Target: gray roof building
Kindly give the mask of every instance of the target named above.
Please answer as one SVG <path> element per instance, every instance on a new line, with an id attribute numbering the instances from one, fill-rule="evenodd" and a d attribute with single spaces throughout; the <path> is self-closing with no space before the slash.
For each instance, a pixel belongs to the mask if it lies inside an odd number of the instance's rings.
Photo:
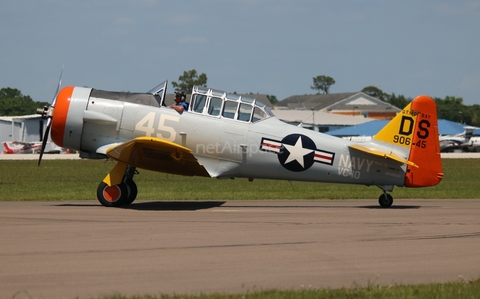
<path id="1" fill-rule="evenodd" d="M 341 115 L 312 110 L 297 110 L 277 109 L 272 110 L 272 111 L 276 117 L 283 121 L 293 125 L 300 126 L 321 132 L 325 132 L 350 126 L 354 126 L 373 121 L 374 119 L 359 116 Z"/>
<path id="2" fill-rule="evenodd" d="M 42 119 L 40 115 L 26 115 L 22 116 L 8 116 L 0 117 L 0 142 L 10 141 L 31 142 L 37 142 L 41 141 L 46 124 L 46 120 Z"/>
<path id="3" fill-rule="evenodd" d="M 354 93 L 320 94 L 302 96 L 298 95 L 289 97 L 281 101 L 275 105 L 275 109 L 309 110 L 313 110 L 337 114 L 356 116 L 361 115 L 365 117 L 379 119 L 391 119 L 402 110 L 394 106 L 381 100 L 361 92 L 356 92 Z"/>

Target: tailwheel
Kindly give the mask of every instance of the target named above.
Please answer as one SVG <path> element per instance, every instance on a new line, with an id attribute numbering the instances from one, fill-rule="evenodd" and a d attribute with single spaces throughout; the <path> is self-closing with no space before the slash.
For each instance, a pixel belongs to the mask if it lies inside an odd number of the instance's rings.
<path id="1" fill-rule="evenodd" d="M 103 206 L 110 207 L 119 207 L 129 200 L 128 194 L 128 188 L 126 183 L 122 182 L 121 184 L 110 186 L 102 181 L 99 185 L 97 189 L 97 197 L 99 201 Z"/>
<path id="2" fill-rule="evenodd" d="M 379 199 L 379 203 L 382 208 L 388 208 L 392 206 L 393 202 L 393 197 L 389 194 L 385 192 L 385 193 L 380 196 Z"/>

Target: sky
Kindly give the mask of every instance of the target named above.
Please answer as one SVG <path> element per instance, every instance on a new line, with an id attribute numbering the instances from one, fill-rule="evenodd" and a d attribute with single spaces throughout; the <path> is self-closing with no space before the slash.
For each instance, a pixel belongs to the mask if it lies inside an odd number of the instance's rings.
<path id="1" fill-rule="evenodd" d="M 314 76 L 323 75 L 332 77 L 336 83 L 330 87 L 329 93 L 356 92 L 367 86 L 376 86 L 385 92 L 412 98 L 422 94 L 442 98 L 449 96 L 462 97 L 465 105 L 480 104 L 480 0 L 405 0 L 399 1 L 381 0 L 164 0 L 5 0 L 0 2 L 0 87 L 16 88 L 36 101 L 52 102 L 63 66 L 62 86 L 74 85 L 114 91 L 146 92 L 164 80 L 177 81 L 184 71 L 195 69 L 198 74 L 204 73 L 208 76 L 207 86 L 229 92 L 275 95 L 279 101 L 291 96 L 317 93 L 311 88 Z M 169 92 L 173 94 L 173 87 L 169 83 Z"/>

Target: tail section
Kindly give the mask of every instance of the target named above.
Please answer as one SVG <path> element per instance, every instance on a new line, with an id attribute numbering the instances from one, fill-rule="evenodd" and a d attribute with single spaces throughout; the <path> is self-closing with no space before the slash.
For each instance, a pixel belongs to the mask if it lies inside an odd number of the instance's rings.
<path id="1" fill-rule="evenodd" d="M 400 152 L 407 156 L 412 165 L 407 164 L 404 186 L 411 187 L 424 187 L 437 185 L 441 180 L 443 175 L 438 134 L 438 124 L 436 106 L 434 100 L 427 96 L 419 96 L 408 105 L 372 139 L 385 142 L 397 146 Z"/>
<path id="2" fill-rule="evenodd" d="M 416 125 L 414 130 L 412 147 L 410 153 L 409 159 L 420 167 L 416 169 L 408 166 L 404 185 L 408 187 L 424 187 L 437 185 L 443 177 L 439 140 L 438 124 L 436 108 L 435 102 L 430 98 L 426 96 L 418 96 L 411 104 L 411 110 L 417 112 L 417 118 Z"/>
<path id="3" fill-rule="evenodd" d="M 7 142 L 4 142 L 4 147 L 5 149 L 3 153 L 6 154 L 12 154 L 15 152 L 9 147 Z"/>

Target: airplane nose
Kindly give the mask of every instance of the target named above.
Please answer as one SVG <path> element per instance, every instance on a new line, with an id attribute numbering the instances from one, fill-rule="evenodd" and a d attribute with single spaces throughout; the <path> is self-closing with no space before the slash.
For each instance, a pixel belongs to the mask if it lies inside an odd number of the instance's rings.
<path id="1" fill-rule="evenodd" d="M 74 88 L 73 86 L 69 86 L 62 89 L 59 93 L 57 97 L 54 109 L 52 121 L 52 126 L 51 137 L 54 143 L 61 147 L 63 146 L 64 142 L 64 134 L 67 117 Z"/>

